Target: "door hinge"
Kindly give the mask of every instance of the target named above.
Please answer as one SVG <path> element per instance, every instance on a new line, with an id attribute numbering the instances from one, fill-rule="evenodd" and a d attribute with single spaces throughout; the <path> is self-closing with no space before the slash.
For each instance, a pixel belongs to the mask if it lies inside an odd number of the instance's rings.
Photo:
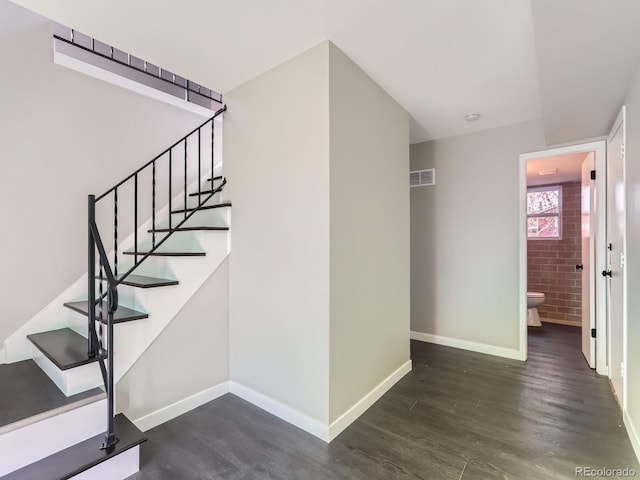
<path id="1" fill-rule="evenodd" d="M 596 330 L 597 329 L 593 328 L 591 330 L 591 338 L 596 338 Z"/>
<path id="2" fill-rule="evenodd" d="M 591 170 L 590 173 L 590 178 L 591 180 L 595 180 L 596 178 L 596 170 Z"/>

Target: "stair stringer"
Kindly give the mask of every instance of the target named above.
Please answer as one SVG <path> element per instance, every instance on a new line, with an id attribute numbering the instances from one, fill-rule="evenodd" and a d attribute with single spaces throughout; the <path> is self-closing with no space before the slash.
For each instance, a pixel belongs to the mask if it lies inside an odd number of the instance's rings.
<path id="1" fill-rule="evenodd" d="M 207 255 L 203 257 L 169 257 L 165 260 L 179 281 L 178 285 L 147 290 L 142 294 L 146 297 L 142 302 L 149 315 L 147 319 L 139 320 L 117 324 L 114 329 L 115 357 L 114 380 L 116 384 L 124 376 L 205 282 L 212 275 L 230 254 L 229 233 L 225 231 L 217 232 L 209 232 L 203 231 L 198 233 L 200 243 Z"/>
<path id="2" fill-rule="evenodd" d="M 4 363 L 12 363 L 39 357 L 39 352 L 26 337 L 31 334 L 68 327 L 84 336 L 88 336 L 86 317 L 78 314 L 64 307 L 64 303 L 78 298 L 86 298 L 87 286 L 87 274 L 85 273 L 4 341 L 2 350 Z M 217 267 L 229 253 L 229 232 L 207 232 L 208 236 L 224 237 L 225 251 L 224 255 L 213 269 L 209 263 L 212 258 L 220 258 L 219 254 L 207 251 L 207 256 L 195 258 L 170 258 L 163 261 L 173 266 L 200 260 L 211 268 L 209 275 L 213 273 Z M 95 371 L 95 381 L 87 383 L 87 373 L 83 372 L 84 384 L 88 390 L 102 384 L 99 367 L 96 363 L 88 366 Z M 135 235 L 132 233 L 119 243 L 118 247 L 121 252 L 133 248 Z M 140 239 L 148 238 L 148 231 L 151 227 L 151 218 L 138 227 L 137 234 Z M 142 271 L 152 267 L 155 257 L 149 257 L 141 266 Z M 168 217 L 169 206 L 167 205 L 157 211 L 158 218 Z M 176 192 L 173 201 L 173 205 L 179 205 L 183 197 L 183 192 Z M 198 182 L 194 181 L 187 186 L 187 191 L 192 192 L 198 190 Z M 190 292 L 184 303 L 195 294 L 198 288 L 190 288 Z M 79 393 L 75 390 L 71 393 L 56 382 L 62 391 L 67 395 Z M 121 304 L 132 307 L 136 305 L 127 305 L 129 295 L 125 294 Z M 178 278 L 183 283 L 190 284 L 193 280 L 184 278 Z M 124 291 L 131 291 L 127 286 L 121 286 Z M 229 215 L 223 215 L 228 225 Z M 209 242 L 203 242 L 202 246 L 207 248 Z M 107 256 L 113 259 L 113 250 Z M 199 288 L 207 277 L 197 284 Z M 198 212 L 192 218 L 202 214 Z M 74 375 L 71 369 L 68 375 Z M 131 368 L 132 362 L 125 371 Z M 116 367 L 116 375 L 120 369 Z M 137 295 L 147 295 L 141 293 Z M 116 329 L 116 339 L 118 334 Z"/>
<path id="3" fill-rule="evenodd" d="M 230 251 L 228 231 L 197 231 L 198 242 L 206 253 L 205 257 L 149 257 L 147 261 L 151 269 L 154 262 L 162 263 L 162 268 L 169 268 L 180 282 L 178 285 L 151 289 L 137 289 L 135 303 L 142 306 L 149 315 L 149 318 L 116 324 L 114 328 L 115 354 L 114 382 L 118 382 L 143 354 L 196 292 L 227 258 Z M 43 369 L 54 381 L 65 395 L 72 395 L 102 385 L 102 378 L 98 365 L 95 363 L 61 372 L 52 364 Z M 31 327 L 38 331 L 57 328 L 72 327 L 82 335 L 87 336 L 86 317 L 63 307 L 59 303 L 50 307 L 51 315 L 42 317 L 50 327 L 45 326 L 44 322 L 34 323 Z M 35 358 L 50 364 L 29 341 L 24 350 L 28 358 Z M 65 293 L 75 290 L 86 296 L 86 288 L 81 280 Z M 58 319 L 56 314 L 68 320 L 66 324 Z M 14 342 L 17 346 L 22 347 L 21 342 Z M 129 290 L 134 288 L 123 286 Z M 106 345 L 107 349 L 111 350 L 110 346 Z"/>

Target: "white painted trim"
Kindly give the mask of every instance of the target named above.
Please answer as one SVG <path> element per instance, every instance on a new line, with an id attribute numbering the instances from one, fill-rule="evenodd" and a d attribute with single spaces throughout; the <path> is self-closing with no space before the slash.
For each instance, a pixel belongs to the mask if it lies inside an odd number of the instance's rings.
<path id="1" fill-rule="evenodd" d="M 622 176 L 624 211 L 624 224 L 625 226 L 622 238 L 622 250 L 625 261 L 622 269 L 623 281 L 622 289 L 623 305 L 622 323 L 623 331 L 623 339 L 622 337 L 623 350 L 622 357 L 624 366 L 624 370 L 622 379 L 623 389 L 621 403 L 624 412 L 628 408 L 627 397 L 628 386 L 627 382 L 628 352 L 627 336 L 628 324 L 628 309 L 627 270 L 628 260 L 627 249 L 628 211 L 626 169 L 626 106 L 623 105 L 614 123 L 607 141 L 611 142 L 619 129 L 622 128 L 622 145 L 624 153 L 622 157 Z M 611 346 L 609 342 L 609 352 L 611 352 Z"/>
<path id="2" fill-rule="evenodd" d="M 414 340 L 457 348 L 506 358 L 525 361 L 522 350 L 511 349 L 503 347 L 495 346 L 482 343 L 425 333 L 410 331 L 410 338 Z"/>
<path id="3" fill-rule="evenodd" d="M 144 432 L 175 418 L 217 398 L 229 392 L 229 382 L 225 381 L 174 403 L 143 416 L 133 421 L 137 428 Z"/>
<path id="4" fill-rule="evenodd" d="M 604 141 L 608 140 L 608 135 L 602 135 L 600 136 L 591 137 L 584 139 L 580 140 L 580 144 L 593 143 Z M 577 145 L 574 140 L 573 142 L 569 142 L 558 144 L 547 145 L 547 148 L 554 149 L 564 147 L 573 147 Z"/>
<path id="5" fill-rule="evenodd" d="M 519 350 L 525 360 L 527 356 L 527 316 L 526 312 L 527 270 L 526 206 L 526 161 L 578 153 L 596 152 L 596 205 L 606 205 L 606 143 L 603 139 L 547 149 L 528 153 L 520 154 L 519 192 L 519 270 L 520 316 L 519 320 L 520 342 Z M 606 282 L 597 282 L 595 300 L 597 306 L 596 321 L 596 328 L 599 333 L 596 339 L 596 369 L 599 374 L 608 373 L 607 348 Z M 606 270 L 606 207 L 597 209 L 597 220 L 598 230 L 596 236 L 595 255 L 596 259 L 595 272 Z"/>
<path id="6" fill-rule="evenodd" d="M 528 302 L 526 293 L 528 289 L 527 268 L 527 207 L 526 201 L 527 197 L 527 182 L 526 161 L 520 154 L 519 177 L 518 181 L 519 185 L 518 205 L 520 218 L 518 231 L 519 245 L 519 274 L 518 278 L 519 284 L 519 317 L 518 321 L 519 339 L 518 348 L 521 359 L 526 361 L 528 357 Z"/>
<path id="7" fill-rule="evenodd" d="M 640 462 L 640 436 L 637 429 L 635 427 L 635 423 L 626 411 L 623 414 L 624 423 L 634 451 L 639 462 Z"/>
<path id="8" fill-rule="evenodd" d="M 329 442 L 334 439 L 352 423 L 356 420 L 402 378 L 412 370 L 412 362 L 410 359 L 392 373 L 379 384 L 333 422 L 329 425 Z"/>
<path id="9" fill-rule="evenodd" d="M 74 480 L 124 480 L 139 471 L 140 446 L 135 446 L 77 475 L 70 478 Z"/>
<path id="10" fill-rule="evenodd" d="M 5 350 L 4 348 L 0 348 L 0 364 L 2 364 L 6 363 L 5 354 Z"/>
<path id="11" fill-rule="evenodd" d="M 571 326 L 580 327 L 582 326 L 580 322 L 570 320 L 554 319 L 542 318 L 540 319 L 542 323 L 547 323 L 564 325 Z"/>
<path id="12" fill-rule="evenodd" d="M 274 415 L 299 428 L 315 436 L 328 443 L 329 441 L 329 425 L 322 423 L 322 422 L 286 405 L 281 402 L 236 382 L 230 380 L 229 384 L 231 393 Z"/>

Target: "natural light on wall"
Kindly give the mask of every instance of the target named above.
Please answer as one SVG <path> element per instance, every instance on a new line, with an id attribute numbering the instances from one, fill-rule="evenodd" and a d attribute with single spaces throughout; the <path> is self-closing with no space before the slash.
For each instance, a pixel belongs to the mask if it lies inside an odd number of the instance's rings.
<path id="1" fill-rule="evenodd" d="M 546 186 L 544 187 L 530 188 L 527 192 L 527 237 L 530 239 L 562 239 L 561 225 L 562 197 L 562 186 Z"/>

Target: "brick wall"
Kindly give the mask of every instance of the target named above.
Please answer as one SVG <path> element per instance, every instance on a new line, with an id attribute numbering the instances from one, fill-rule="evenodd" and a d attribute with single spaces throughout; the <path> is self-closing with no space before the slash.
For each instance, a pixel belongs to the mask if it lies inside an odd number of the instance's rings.
<path id="1" fill-rule="evenodd" d="M 545 293 L 545 303 L 538 308 L 541 319 L 567 320 L 581 323 L 582 303 L 581 285 L 582 281 L 581 272 L 575 269 L 575 265 L 581 263 L 581 182 L 569 182 L 561 184 L 563 197 L 562 212 L 562 240 L 528 240 L 528 290 L 541 292 Z"/>

